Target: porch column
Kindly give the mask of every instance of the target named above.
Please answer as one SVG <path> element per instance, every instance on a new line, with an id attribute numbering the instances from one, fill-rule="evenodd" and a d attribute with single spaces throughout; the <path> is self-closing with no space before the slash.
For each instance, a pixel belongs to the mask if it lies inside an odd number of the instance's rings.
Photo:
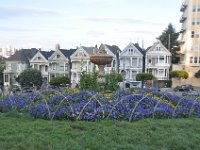
<path id="1" fill-rule="evenodd" d="M 130 62 L 131 64 L 128 66 L 132 66 L 132 61 L 132 57 L 130 57 L 131 61 Z"/>

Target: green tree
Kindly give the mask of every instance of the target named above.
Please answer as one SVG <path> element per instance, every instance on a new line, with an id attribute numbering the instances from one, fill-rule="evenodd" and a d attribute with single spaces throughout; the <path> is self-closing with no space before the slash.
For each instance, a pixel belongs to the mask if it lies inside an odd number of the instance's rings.
<path id="1" fill-rule="evenodd" d="M 30 87 L 34 85 L 35 86 L 41 86 L 42 84 L 42 75 L 40 71 L 35 69 L 31 69 L 33 68 L 29 69 L 28 69 L 24 71 L 20 74 L 16 80 L 17 80 L 22 87 Z"/>
<path id="2" fill-rule="evenodd" d="M 118 90 L 119 88 L 118 82 L 122 82 L 123 80 L 122 75 L 118 73 L 112 72 L 108 74 L 106 74 L 106 79 L 105 90 L 114 91 Z"/>
<path id="3" fill-rule="evenodd" d="M 173 78 L 183 79 L 187 79 L 189 76 L 189 74 L 185 71 L 171 71 L 169 74 L 170 79 Z"/>
<path id="4" fill-rule="evenodd" d="M 56 86 L 59 87 L 59 86 L 69 84 L 70 82 L 69 78 L 66 76 L 58 76 L 53 78 L 52 78 L 50 82 L 50 85 Z"/>
<path id="5" fill-rule="evenodd" d="M 99 91 L 99 86 L 97 82 L 97 73 L 95 71 L 95 67 L 94 65 L 93 71 L 92 73 L 88 73 L 84 71 L 81 73 L 80 80 L 80 89 L 83 90 L 90 89 L 94 90 Z"/>
<path id="6" fill-rule="evenodd" d="M 195 73 L 195 77 L 198 78 L 200 78 L 200 69 L 199 71 Z"/>
<path id="7" fill-rule="evenodd" d="M 141 81 L 142 83 L 142 89 L 144 86 L 144 82 L 148 80 L 151 80 L 155 77 L 150 73 L 138 73 L 136 76 L 136 81 Z"/>
<path id="8" fill-rule="evenodd" d="M 3 72 L 5 68 L 5 62 L 4 61 L 0 61 L 0 85 L 3 85 Z"/>
<path id="9" fill-rule="evenodd" d="M 180 48 L 179 45 L 178 41 L 179 33 L 180 32 L 176 32 L 176 31 L 172 24 L 170 23 L 168 26 L 162 33 L 158 38 L 167 49 L 169 49 L 172 54 L 172 63 L 176 63 L 180 60 L 179 59 L 177 56 L 177 50 L 178 52 Z"/>

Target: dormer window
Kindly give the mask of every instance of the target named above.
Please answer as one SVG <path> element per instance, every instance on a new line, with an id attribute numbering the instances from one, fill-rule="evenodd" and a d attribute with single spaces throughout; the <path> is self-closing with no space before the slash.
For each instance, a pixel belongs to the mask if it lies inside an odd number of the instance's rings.
<path id="1" fill-rule="evenodd" d="M 156 47 L 156 51 L 160 51 L 160 47 Z"/>

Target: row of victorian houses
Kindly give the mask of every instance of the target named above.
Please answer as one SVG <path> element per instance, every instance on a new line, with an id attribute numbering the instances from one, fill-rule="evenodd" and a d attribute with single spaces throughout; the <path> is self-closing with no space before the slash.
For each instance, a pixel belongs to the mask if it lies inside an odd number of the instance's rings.
<path id="1" fill-rule="evenodd" d="M 60 76 L 67 76 L 71 78 L 71 83 L 79 83 L 80 75 L 82 71 L 92 72 L 94 64 L 90 62 L 90 56 L 95 55 L 98 51 L 98 47 L 89 47 L 81 46 L 74 49 L 61 49 L 59 45 L 57 45 L 54 51 L 42 51 L 34 48 L 30 49 L 21 49 L 20 51 L 16 51 L 14 55 L 10 56 L 6 61 L 6 68 L 4 71 L 4 85 L 8 85 L 17 84 L 15 79 L 20 73 L 28 68 L 32 68 L 40 70 L 42 74 L 44 82 L 49 82 L 53 77 Z M 140 84 L 136 80 L 136 74 L 143 72 L 147 72 L 151 73 L 159 80 L 165 80 L 169 78 L 169 71 L 171 64 L 171 53 L 164 47 L 160 41 L 157 41 L 150 47 L 146 50 L 141 49 L 138 44 L 129 43 L 123 50 L 120 50 L 119 47 L 114 45 L 112 46 L 103 43 L 106 53 L 114 57 L 113 58 L 112 63 L 105 67 L 105 72 L 108 73 L 113 70 L 122 74 L 124 81 L 135 85 Z"/>

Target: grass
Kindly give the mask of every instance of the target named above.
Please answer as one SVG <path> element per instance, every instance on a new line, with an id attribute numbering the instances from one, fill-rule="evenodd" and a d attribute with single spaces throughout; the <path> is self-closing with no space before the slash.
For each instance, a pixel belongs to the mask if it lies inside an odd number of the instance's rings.
<path id="1" fill-rule="evenodd" d="M 111 150 L 121 149 L 128 150 L 158 150 L 190 150 L 200 149 L 200 118 L 177 119 L 159 120 L 145 120 L 131 123 L 125 122 L 117 122 L 107 121 L 93 122 L 75 121 L 77 122 L 65 121 L 49 121 L 31 118 L 22 114 L 14 112 L 4 114 L 0 113 L 0 149 L 3 150 L 80 150 L 102 150 L 106 149 Z"/>

